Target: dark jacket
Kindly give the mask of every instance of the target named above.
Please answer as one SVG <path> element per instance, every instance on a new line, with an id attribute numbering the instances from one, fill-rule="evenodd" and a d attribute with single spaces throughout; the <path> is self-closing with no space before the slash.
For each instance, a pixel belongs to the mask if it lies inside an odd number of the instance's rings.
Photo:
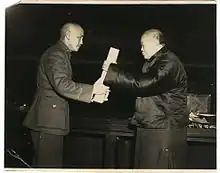
<path id="1" fill-rule="evenodd" d="M 115 64 L 111 64 L 108 71 L 105 79 L 104 84 L 112 87 L 116 86 L 122 88 L 128 92 L 135 94 L 136 98 L 136 111 L 132 119 L 131 123 L 136 125 L 140 127 L 149 128 L 160 128 L 164 129 L 171 128 L 179 128 L 184 127 L 188 124 L 187 93 L 187 77 L 186 73 L 182 64 L 178 58 L 175 54 L 170 52 L 165 46 L 157 52 L 149 61 L 145 62 L 143 66 L 141 76 L 135 76 L 121 70 Z"/>
<path id="2" fill-rule="evenodd" d="M 93 86 L 88 84 L 76 83 L 72 80 L 72 70 L 70 60 L 71 55 L 69 50 L 60 40 L 58 43 L 51 47 L 42 55 L 39 66 L 37 76 L 37 89 L 34 101 L 25 119 L 23 124 L 27 127 L 34 130 L 55 134 L 62 135 L 66 135 L 69 131 L 69 107 L 68 103 L 66 99 L 67 98 L 84 102 L 90 102 L 92 95 Z"/>

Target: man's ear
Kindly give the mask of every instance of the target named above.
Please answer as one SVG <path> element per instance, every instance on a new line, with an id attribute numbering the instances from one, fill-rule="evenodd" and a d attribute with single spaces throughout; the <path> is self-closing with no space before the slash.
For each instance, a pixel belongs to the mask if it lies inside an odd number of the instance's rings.
<path id="1" fill-rule="evenodd" d="M 156 35 L 156 39 L 157 41 L 159 46 L 161 43 L 160 37 L 161 38 L 159 34 Z"/>
<path id="2" fill-rule="evenodd" d="M 70 41 L 70 32 L 71 31 L 67 30 L 65 35 L 68 41 L 69 39 Z"/>

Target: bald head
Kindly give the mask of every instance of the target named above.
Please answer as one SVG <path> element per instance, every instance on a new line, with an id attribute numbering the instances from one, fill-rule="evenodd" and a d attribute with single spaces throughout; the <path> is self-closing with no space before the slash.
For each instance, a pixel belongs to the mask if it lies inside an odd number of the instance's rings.
<path id="1" fill-rule="evenodd" d="M 83 30 L 81 26 L 75 23 L 67 23 L 63 25 L 60 31 L 60 36 L 63 41 L 63 37 L 64 39 L 65 37 L 66 36 L 68 32 L 75 32 L 81 30 Z"/>
<path id="2" fill-rule="evenodd" d="M 78 50 L 83 43 L 83 39 L 84 33 L 83 28 L 79 25 L 75 23 L 67 23 L 63 25 L 60 31 L 60 40 L 63 41 L 66 46 L 72 51 L 78 51 Z"/>
<path id="3" fill-rule="evenodd" d="M 163 34 L 160 30 L 156 29 L 150 29 L 146 31 L 142 34 L 141 41 L 141 50 L 143 55 L 145 59 L 149 59 L 158 51 L 164 46 L 164 39 Z"/>
<path id="4" fill-rule="evenodd" d="M 164 44 L 164 38 L 163 34 L 160 30 L 156 29 L 150 29 L 146 31 L 143 33 L 141 40 L 142 38 L 143 40 L 147 38 L 148 39 L 154 39 L 154 40 L 159 42 L 159 44 Z"/>

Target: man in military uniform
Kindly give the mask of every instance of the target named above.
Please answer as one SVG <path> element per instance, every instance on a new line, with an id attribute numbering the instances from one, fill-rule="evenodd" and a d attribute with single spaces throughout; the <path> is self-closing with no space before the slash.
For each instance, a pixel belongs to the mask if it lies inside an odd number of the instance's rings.
<path id="1" fill-rule="evenodd" d="M 31 134 L 35 151 L 33 167 L 47 167 L 51 168 L 56 167 L 62 167 L 63 149 L 63 137 L 69 133 L 69 106 L 66 98 L 88 103 L 92 102 L 93 94 L 105 94 L 104 100 L 106 102 L 109 91 L 107 87 L 97 82 L 93 85 L 90 85 L 81 83 L 77 83 L 72 80 L 72 70 L 70 60 L 72 51 L 77 52 L 83 43 L 84 31 L 80 25 L 72 23 L 67 23 L 61 28 L 60 39 L 57 43 L 45 51 L 41 58 L 37 75 L 37 89 L 34 101 L 23 123 L 28 128 L 31 130 Z"/>

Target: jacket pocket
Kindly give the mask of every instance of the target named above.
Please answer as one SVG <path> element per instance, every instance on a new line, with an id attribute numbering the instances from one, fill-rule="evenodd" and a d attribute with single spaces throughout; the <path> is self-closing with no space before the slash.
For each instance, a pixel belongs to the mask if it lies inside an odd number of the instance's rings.
<path id="1" fill-rule="evenodd" d="M 37 125 L 38 127 L 51 128 L 66 129 L 66 116 L 68 116 L 68 104 L 62 101 L 55 97 L 51 96 L 44 96 L 39 99 L 37 113 Z"/>

